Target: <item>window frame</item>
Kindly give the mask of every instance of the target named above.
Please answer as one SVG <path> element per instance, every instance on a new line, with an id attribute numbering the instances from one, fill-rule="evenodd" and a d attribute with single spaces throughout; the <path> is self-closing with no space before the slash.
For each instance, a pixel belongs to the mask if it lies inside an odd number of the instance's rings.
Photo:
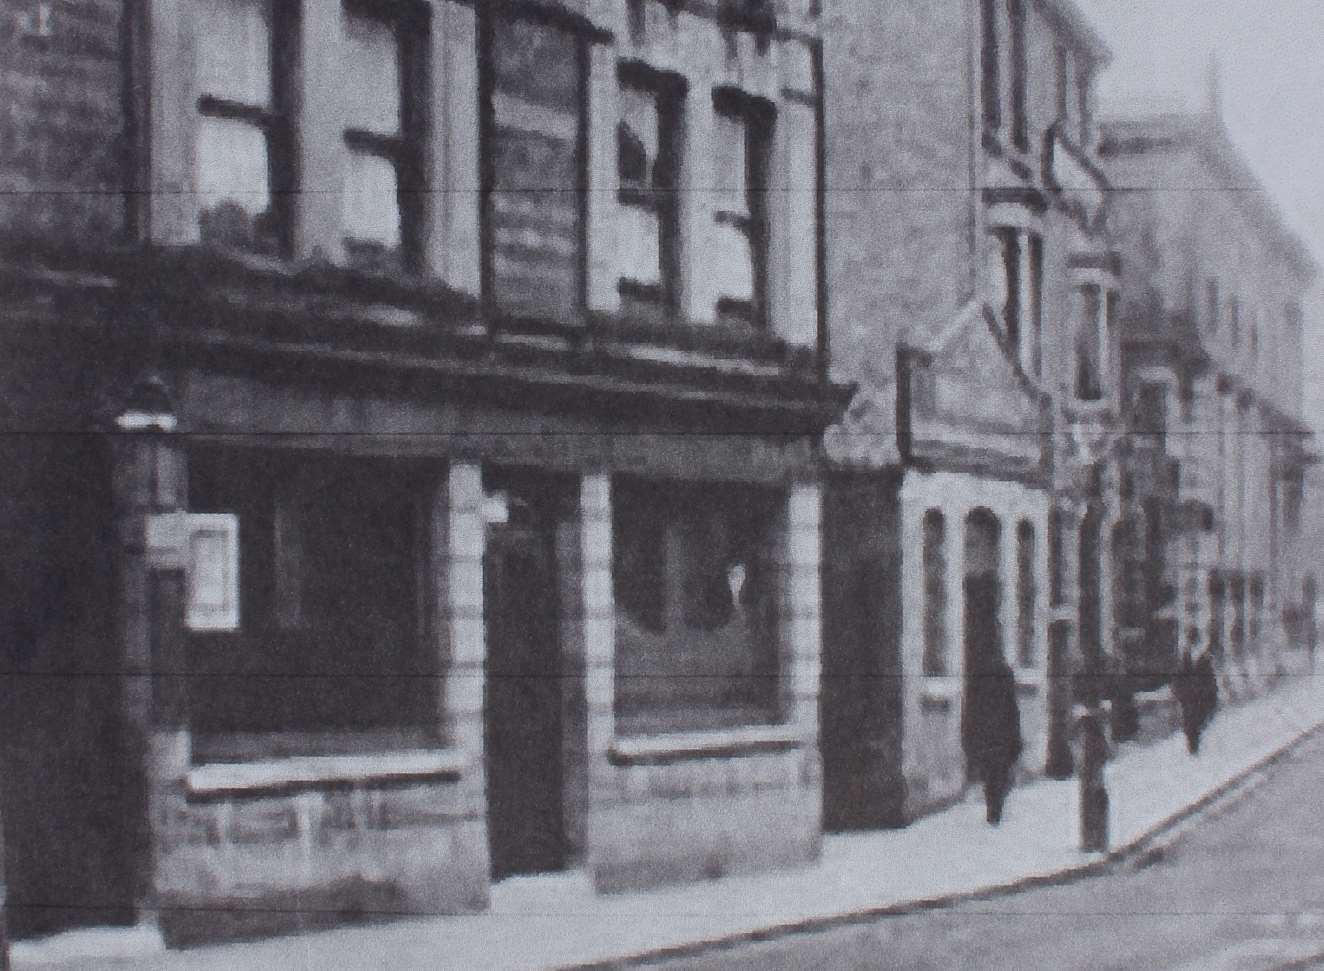
<path id="1" fill-rule="evenodd" d="M 430 48 L 430 6 L 415 0 L 342 0 L 342 16 L 358 18 L 388 25 L 394 34 L 399 88 L 400 126 L 397 134 L 389 135 L 347 126 L 342 135 L 346 150 L 352 154 L 367 155 L 388 161 L 395 170 L 397 206 L 400 223 L 400 269 L 416 274 L 422 267 L 424 214 L 419 206 L 408 204 L 408 196 L 422 197 L 426 181 L 425 155 L 428 126 L 428 67 Z M 345 235 L 346 256 L 351 264 L 362 263 L 352 253 L 353 241 Z"/>
<path id="2" fill-rule="evenodd" d="M 299 5 L 283 3 L 278 0 L 255 0 L 263 8 L 268 34 L 267 55 L 270 87 L 268 104 L 262 105 L 240 101 L 200 91 L 194 106 L 197 118 L 240 122 L 261 132 L 266 148 L 270 207 L 275 223 L 273 230 L 276 252 L 272 255 L 259 248 L 243 251 L 289 259 L 293 252 L 294 200 L 298 185 L 298 167 L 296 157 L 296 112 L 294 82 L 300 68 L 298 38 L 300 18 Z M 200 230 L 202 214 L 199 210 L 197 218 Z M 212 0 L 193 0 L 197 2 L 216 2 Z"/>
<path id="3" fill-rule="evenodd" d="M 718 209 L 714 214 L 715 222 L 735 229 L 745 237 L 750 249 L 752 289 L 751 298 L 747 301 L 725 297 L 718 297 L 716 311 L 719 320 L 743 319 L 750 330 L 764 333 L 771 327 L 769 274 L 771 215 L 768 197 L 774 159 L 777 110 L 773 102 L 734 87 L 716 86 L 712 94 L 714 115 L 741 124 L 745 134 L 745 212 Z"/>
<path id="4" fill-rule="evenodd" d="M 690 84 L 683 74 L 657 69 L 639 60 L 622 60 L 617 67 L 618 85 L 653 99 L 658 127 L 658 148 L 653 186 L 638 188 L 621 184 L 618 156 L 617 181 L 617 204 L 648 211 L 658 222 L 659 283 L 646 283 L 622 276 L 618 281 L 618 289 L 623 299 L 656 307 L 668 315 L 680 311 L 682 292 L 682 257 L 681 188 L 685 158 L 685 110 Z M 669 185 L 657 185 L 656 169 L 667 160 Z"/>

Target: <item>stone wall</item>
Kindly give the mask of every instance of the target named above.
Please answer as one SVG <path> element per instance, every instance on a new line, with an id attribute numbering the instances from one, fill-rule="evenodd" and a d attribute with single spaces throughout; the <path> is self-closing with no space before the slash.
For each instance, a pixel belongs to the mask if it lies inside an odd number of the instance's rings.
<path id="1" fill-rule="evenodd" d="M 905 675 L 905 769 L 909 815 L 921 814 L 958 796 L 965 784 L 965 763 L 959 734 L 963 694 L 965 608 L 962 583 L 965 573 L 965 521 L 972 509 L 988 508 L 1000 522 L 1000 575 L 1003 590 L 1000 624 L 1003 634 L 1004 656 L 1016 671 L 1024 751 L 1020 765 L 1028 774 L 1042 773 L 1047 755 L 1048 701 L 1047 664 L 1049 641 L 1048 524 L 1049 496 L 1045 491 L 1010 482 L 989 480 L 961 474 L 908 472 L 901 488 L 903 578 L 903 668 Z M 930 509 L 942 511 L 945 523 L 947 609 L 946 618 L 946 674 L 938 676 L 923 674 L 924 639 L 923 520 Z M 1035 666 L 1019 666 L 1016 654 L 1016 528 L 1021 521 L 1029 521 L 1035 529 Z"/>

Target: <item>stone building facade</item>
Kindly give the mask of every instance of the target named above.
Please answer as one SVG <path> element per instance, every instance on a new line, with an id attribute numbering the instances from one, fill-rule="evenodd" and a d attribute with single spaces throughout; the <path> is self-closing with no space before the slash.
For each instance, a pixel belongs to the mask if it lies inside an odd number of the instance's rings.
<path id="1" fill-rule="evenodd" d="M 1319 271 L 1313 259 L 1289 230 L 1221 124 L 1215 93 L 1209 110 L 1192 114 L 1108 119 L 1102 150 L 1109 176 L 1119 191 L 1114 220 L 1126 253 L 1123 324 L 1127 395 L 1134 403 L 1134 457 L 1129 461 L 1128 536 L 1135 562 L 1152 564 L 1150 578 L 1131 571 L 1123 592 L 1136 629 L 1140 669 L 1169 670 L 1182 651 L 1214 651 L 1231 692 L 1262 689 L 1266 677 L 1302 661 L 1293 648 L 1308 647 L 1306 615 L 1313 615 L 1314 583 L 1301 547 L 1306 472 L 1314 460 L 1302 402 L 1304 295 Z"/>
<path id="2" fill-rule="evenodd" d="M 7 471 L 0 488 L 4 596 L 3 807 L 10 928 L 23 937 L 89 924 L 157 923 L 172 943 L 385 913 L 480 911 L 494 879 L 579 867 L 603 890 L 809 860 L 819 849 L 820 435 L 846 404 L 823 364 L 818 4 L 588 0 L 497 2 L 325 0 L 68 0 L 7 5 L 0 17 L 1 201 L 0 412 Z"/>
<path id="3" fill-rule="evenodd" d="M 890 825 L 958 797 L 967 781 L 959 728 L 974 632 L 994 624 L 1019 682 L 1028 771 L 1070 772 L 1068 739 L 1074 675 L 1112 652 L 1109 539 L 1119 511 L 1115 453 L 1121 384 L 1115 315 L 1118 264 L 1106 231 L 1104 179 L 1097 166 L 1094 83 L 1110 54 L 1074 4 L 1057 0 L 935 0 L 918 5 L 862 2 L 828 4 L 824 19 L 829 320 L 834 375 L 862 386 L 843 421 L 827 436 L 831 472 L 825 508 L 824 707 L 825 812 L 830 827 Z M 994 607 L 978 607 L 982 587 L 992 587 Z"/>

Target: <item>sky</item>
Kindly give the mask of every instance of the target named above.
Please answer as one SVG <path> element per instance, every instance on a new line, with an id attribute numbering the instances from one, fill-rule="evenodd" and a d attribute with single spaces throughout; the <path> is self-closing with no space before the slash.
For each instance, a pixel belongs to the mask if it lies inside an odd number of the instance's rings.
<path id="1" fill-rule="evenodd" d="M 1169 106 L 1192 110 L 1207 106 L 1211 55 L 1218 58 L 1223 115 L 1232 136 L 1294 230 L 1324 264 L 1324 0 L 1076 0 L 1114 52 L 1114 61 L 1099 80 L 1102 109 Z M 1324 428 L 1324 284 L 1319 283 L 1312 294 L 1307 345 L 1307 406 L 1318 427 Z"/>

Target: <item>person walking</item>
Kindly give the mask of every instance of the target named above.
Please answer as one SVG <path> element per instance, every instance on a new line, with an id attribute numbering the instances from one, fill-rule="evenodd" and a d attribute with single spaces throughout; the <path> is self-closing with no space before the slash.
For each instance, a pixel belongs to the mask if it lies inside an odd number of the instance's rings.
<path id="1" fill-rule="evenodd" d="M 1182 722 L 1189 754 L 1198 755 L 1201 737 L 1217 706 L 1218 696 L 1217 680 L 1212 658 L 1208 651 L 1204 652 L 1197 661 L 1193 662 L 1189 651 L 1184 651 L 1181 666 L 1174 681 L 1173 689 L 1181 711 Z"/>
<path id="2" fill-rule="evenodd" d="M 963 713 L 962 740 L 971 777 L 983 782 L 987 823 L 996 826 L 1001 822 L 1005 800 L 1011 784 L 1013 770 L 1022 752 L 1023 747 L 1014 673 L 1003 657 L 994 630 L 986 634 L 994 640 L 983 649 L 971 651 L 971 658 L 978 666 L 967 677 L 967 694 Z"/>

